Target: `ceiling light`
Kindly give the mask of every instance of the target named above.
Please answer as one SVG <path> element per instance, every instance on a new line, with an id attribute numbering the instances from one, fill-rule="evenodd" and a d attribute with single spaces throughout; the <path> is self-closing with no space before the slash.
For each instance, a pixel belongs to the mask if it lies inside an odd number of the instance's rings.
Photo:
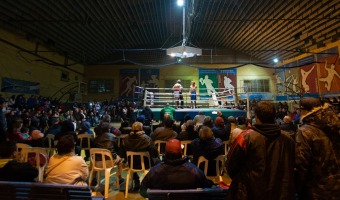
<path id="1" fill-rule="evenodd" d="M 273 59 L 274 63 L 278 63 L 279 60 L 276 58 Z"/>
<path id="2" fill-rule="evenodd" d="M 185 58 L 186 58 L 203 55 L 202 54 L 202 49 L 197 48 L 188 46 L 186 46 L 186 42 L 187 38 L 186 38 L 185 19 L 185 6 L 182 5 L 184 4 L 184 0 L 178 0 L 177 3 L 179 5 L 183 6 L 183 24 L 182 23 L 183 29 L 183 39 L 182 44 L 183 45 L 170 48 L 166 50 L 167 55 L 174 57 Z"/>

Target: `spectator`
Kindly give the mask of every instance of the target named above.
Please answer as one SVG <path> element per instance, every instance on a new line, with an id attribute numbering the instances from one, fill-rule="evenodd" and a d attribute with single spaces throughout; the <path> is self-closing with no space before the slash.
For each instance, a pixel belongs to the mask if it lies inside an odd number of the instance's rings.
<path id="1" fill-rule="evenodd" d="M 281 130 L 285 131 L 286 132 L 294 139 L 295 139 L 295 135 L 297 127 L 293 124 L 292 119 L 290 116 L 286 116 L 283 118 L 283 122 L 280 126 Z"/>
<path id="2" fill-rule="evenodd" d="M 137 117 L 136 121 L 139 122 L 141 122 L 143 125 L 143 131 L 144 131 L 146 135 L 150 136 L 151 132 L 152 132 L 151 127 L 151 126 L 145 124 L 145 116 L 143 115 L 139 115 L 141 116 Z"/>
<path id="3" fill-rule="evenodd" d="M 149 172 L 144 178 L 141 185 L 140 193 L 143 197 L 147 198 L 148 196 L 146 192 L 148 188 L 153 189 L 175 190 L 178 189 L 188 189 L 205 188 L 213 186 L 213 182 L 207 179 L 204 174 L 203 171 L 196 167 L 194 164 L 190 163 L 187 157 L 182 158 L 181 142 L 176 139 L 170 139 L 166 144 L 165 151 L 165 155 L 164 160 L 160 163 L 151 168 Z"/>
<path id="4" fill-rule="evenodd" d="M 99 135 L 101 131 L 101 126 L 102 128 L 101 124 L 105 122 L 108 123 L 112 122 L 111 121 L 111 116 L 108 114 L 104 114 L 101 119 L 101 121 L 98 126 L 97 125 L 94 129 L 94 133 L 95 131 L 96 135 Z M 110 125 L 109 130 L 110 130 L 109 132 L 114 134 L 115 135 L 121 135 L 121 131 L 117 128 L 113 127 L 115 126 Z"/>
<path id="5" fill-rule="evenodd" d="M 241 133 L 231 147 L 228 156 L 226 165 L 228 173 L 232 180 L 226 199 L 295 199 L 294 180 L 294 170 L 295 152 L 294 141 L 287 133 L 281 132 L 280 127 L 275 122 L 275 110 L 274 105 L 270 102 L 260 101 L 255 109 L 255 114 L 256 122 L 251 129 Z"/>
<path id="6" fill-rule="evenodd" d="M 14 141 L 6 141 L 0 144 L 0 180 L 3 181 L 7 181 L 28 182 L 35 182 L 35 179 L 38 175 L 38 169 L 33 166 L 29 163 L 22 163 L 17 161 L 18 155 L 16 144 Z"/>
<path id="7" fill-rule="evenodd" d="M 154 119 L 154 114 L 152 110 L 151 111 L 150 106 L 145 106 L 141 113 L 141 115 L 144 115 L 145 116 L 145 120 L 144 125 L 149 126 L 153 125 L 151 124 Z"/>
<path id="8" fill-rule="evenodd" d="M 58 154 L 52 156 L 50 159 L 45 171 L 45 175 L 46 177 L 45 182 L 49 183 L 62 184 L 87 185 L 86 180 L 88 177 L 89 170 L 87 165 L 82 157 L 76 155 L 74 150 L 75 148 L 75 141 L 72 135 L 65 135 L 60 138 L 58 142 L 57 147 Z"/>
<path id="9" fill-rule="evenodd" d="M 168 116 L 172 119 L 174 119 L 175 113 L 176 112 L 175 108 L 174 108 L 169 105 L 169 103 L 167 103 L 165 107 L 161 109 L 160 114 L 160 121 L 163 121 L 164 120 L 164 116 L 166 115 L 170 115 Z"/>
<path id="10" fill-rule="evenodd" d="M 209 127 L 204 126 L 200 128 L 199 134 L 199 138 L 196 139 L 192 141 L 191 145 L 193 154 L 193 162 L 196 166 L 198 164 L 198 160 L 200 156 L 204 156 L 205 158 L 209 160 L 208 171 L 208 175 L 215 174 L 216 174 L 216 163 L 212 161 L 220 155 L 224 155 L 224 148 L 222 140 L 219 138 L 215 138 L 212 131 Z"/>
<path id="11" fill-rule="evenodd" d="M 194 117 L 193 121 L 196 127 L 197 126 L 202 125 L 204 121 L 205 116 L 206 117 L 203 111 L 199 111 L 197 115 Z"/>
<path id="12" fill-rule="evenodd" d="M 97 148 L 107 149 L 111 151 L 112 156 L 115 161 L 115 163 L 118 167 L 117 174 L 119 179 L 119 183 L 121 183 L 125 180 L 121 177 L 123 165 L 122 160 L 118 154 L 117 155 L 118 150 L 117 139 L 115 135 L 109 132 L 110 126 L 110 124 L 106 122 L 102 122 L 104 123 L 101 123 L 101 131 L 99 135 L 98 134 L 94 141 L 94 147 Z M 110 166 L 110 164 L 107 164 L 107 166 Z"/>
<path id="13" fill-rule="evenodd" d="M 177 133 L 177 132 L 173 130 L 173 126 L 174 122 L 172 119 L 166 119 L 164 122 L 164 127 L 157 127 L 150 136 L 153 141 L 160 140 L 166 141 L 170 139 L 176 138 L 178 134 Z"/>
<path id="14" fill-rule="evenodd" d="M 182 131 L 178 136 L 178 139 L 182 141 L 185 140 L 193 140 L 197 138 L 198 138 L 198 134 L 194 129 L 194 124 L 192 120 L 188 120 L 185 124 L 182 125 L 184 125 Z"/>
<path id="15" fill-rule="evenodd" d="M 322 106 L 319 99 L 308 97 L 300 99 L 301 113 L 301 119 L 302 125 L 298 129 L 296 137 L 296 180 L 297 178 L 296 184 L 298 196 L 299 199 L 340 199 L 340 170 L 339 166 L 340 154 L 340 136 L 339 132 L 340 128 L 340 121 L 335 114 L 331 106 L 327 102 Z"/>
<path id="16" fill-rule="evenodd" d="M 130 134 L 126 137 L 123 140 L 121 148 L 121 157 L 122 157 L 126 159 L 126 151 L 136 151 L 134 152 L 148 151 L 150 155 L 151 159 L 151 164 L 153 165 L 158 162 L 158 158 L 159 156 L 158 151 L 151 138 L 144 133 L 143 128 L 143 124 L 139 122 L 134 122 L 132 125 L 132 130 Z M 138 191 L 140 187 L 140 182 L 139 177 L 137 173 L 133 173 L 133 189 L 134 191 Z M 140 166 L 136 166 L 139 165 L 141 161 L 136 159 L 134 163 L 137 164 L 133 167 L 138 168 L 142 167 Z M 148 160 L 145 160 L 146 168 L 151 167 L 149 166 L 148 165 Z"/>
<path id="17" fill-rule="evenodd" d="M 12 141 L 21 143 L 25 143 L 25 141 L 32 140 L 32 138 L 30 137 L 24 138 L 21 133 L 21 129 L 23 126 L 23 121 L 22 119 L 17 117 L 13 119 L 10 126 L 8 130 L 8 139 Z"/>
<path id="18" fill-rule="evenodd" d="M 238 136 L 241 132 L 247 129 L 247 126 L 245 117 L 241 116 L 239 117 L 237 117 L 237 125 L 236 127 L 231 133 L 229 141 L 229 145 L 231 146 L 234 142 Z"/>
<path id="19" fill-rule="evenodd" d="M 212 132 L 213 132 L 215 137 L 218 138 L 219 138 L 224 141 L 230 140 L 229 139 L 230 135 L 230 131 L 227 131 L 226 128 L 224 121 L 222 117 L 216 117 L 214 127 L 212 128 Z"/>

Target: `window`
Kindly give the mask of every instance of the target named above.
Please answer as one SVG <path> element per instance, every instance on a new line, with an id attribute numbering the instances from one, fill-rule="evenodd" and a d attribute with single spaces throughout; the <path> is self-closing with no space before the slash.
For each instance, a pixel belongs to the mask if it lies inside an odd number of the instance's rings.
<path id="1" fill-rule="evenodd" d="M 89 93 L 113 93 L 114 84 L 114 80 L 107 80 L 104 79 L 100 80 L 90 80 L 89 85 Z"/>
<path id="2" fill-rule="evenodd" d="M 244 80 L 244 87 L 245 85 L 248 89 L 248 92 L 270 92 L 269 87 L 269 79 L 260 79 L 258 80 Z"/>

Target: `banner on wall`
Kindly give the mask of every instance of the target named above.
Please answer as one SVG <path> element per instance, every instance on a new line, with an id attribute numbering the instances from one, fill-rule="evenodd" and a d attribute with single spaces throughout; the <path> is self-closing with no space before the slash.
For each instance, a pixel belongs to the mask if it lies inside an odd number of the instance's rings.
<path id="1" fill-rule="evenodd" d="M 314 82 L 318 82 L 319 94 L 323 96 L 331 96 L 336 94 L 337 96 L 340 92 L 340 65 L 338 61 L 338 56 L 331 56 L 326 59 L 318 60 L 318 80 Z"/>
<path id="2" fill-rule="evenodd" d="M 140 83 L 141 83 L 140 86 L 144 88 L 159 88 L 159 69 L 143 69 L 141 70 Z"/>
<path id="3" fill-rule="evenodd" d="M 2 78 L 1 91 L 2 92 L 18 93 L 27 94 L 39 94 L 40 92 L 40 83 L 27 81 L 9 78 Z"/>
<path id="4" fill-rule="evenodd" d="M 120 90 L 119 96 L 124 97 L 133 97 L 134 87 L 135 86 L 139 85 L 138 78 L 138 69 L 121 69 L 120 72 L 120 87 L 119 92 Z"/>
<path id="5" fill-rule="evenodd" d="M 216 93 L 218 97 L 219 96 L 223 96 L 227 95 L 232 94 L 237 87 L 236 72 L 236 68 L 229 68 L 227 69 L 199 69 L 199 81 L 200 87 L 199 92 L 201 100 L 202 99 L 207 99 L 212 97 L 212 93 Z"/>

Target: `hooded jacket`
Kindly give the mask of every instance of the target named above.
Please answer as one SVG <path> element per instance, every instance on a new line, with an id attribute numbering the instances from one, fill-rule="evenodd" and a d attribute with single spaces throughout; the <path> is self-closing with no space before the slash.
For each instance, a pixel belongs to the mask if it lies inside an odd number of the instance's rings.
<path id="1" fill-rule="evenodd" d="M 295 156 L 294 141 L 287 133 L 281 132 L 280 127 L 275 124 L 255 124 L 252 129 L 243 131 L 237 138 L 231 147 L 228 155 L 227 164 L 227 170 L 232 180 L 228 193 L 227 199 L 257 199 L 265 200 L 294 199 L 294 162 Z"/>
<path id="2" fill-rule="evenodd" d="M 327 103 L 324 106 L 315 108 L 301 118 L 302 124 L 303 124 L 298 130 L 296 138 L 296 153 L 297 191 L 300 199 L 340 199 L 340 132 L 339 134 L 340 126 L 340 121 L 335 114 L 332 109 Z"/>

